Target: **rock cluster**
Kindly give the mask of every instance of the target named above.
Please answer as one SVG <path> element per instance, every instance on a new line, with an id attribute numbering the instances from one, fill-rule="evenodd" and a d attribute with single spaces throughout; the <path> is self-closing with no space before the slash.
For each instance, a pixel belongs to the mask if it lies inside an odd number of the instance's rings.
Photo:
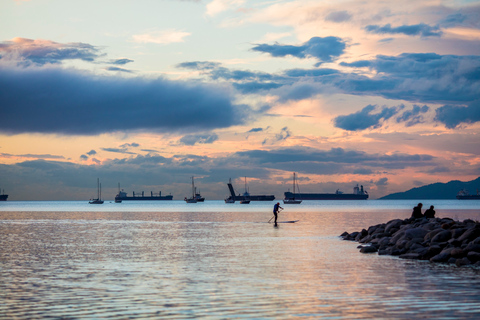
<path id="1" fill-rule="evenodd" d="M 376 252 L 380 255 L 392 255 L 407 259 L 427 260 L 434 262 L 454 263 L 458 266 L 471 265 L 480 266 L 480 223 L 472 220 L 465 220 L 461 222 L 448 218 L 411 219 L 396 219 L 385 223 L 372 226 L 359 232 L 345 232 L 340 236 L 345 240 L 356 241 L 363 244 L 359 246 L 361 253 L 372 253 Z"/>

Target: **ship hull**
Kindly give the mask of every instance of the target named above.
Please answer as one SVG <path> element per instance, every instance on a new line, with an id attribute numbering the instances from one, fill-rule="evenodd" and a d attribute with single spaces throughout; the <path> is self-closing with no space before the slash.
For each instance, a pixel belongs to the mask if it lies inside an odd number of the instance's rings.
<path id="1" fill-rule="evenodd" d="M 0 195 L 0 201 L 6 201 L 8 197 L 8 195 L 2 194 L 4 195 Z"/>
<path id="2" fill-rule="evenodd" d="M 368 199 L 368 194 L 360 194 L 328 193 L 297 193 L 293 194 L 292 192 L 285 192 L 284 194 L 286 200 L 290 199 L 303 200 L 364 200 Z"/>
<path id="3" fill-rule="evenodd" d="M 460 200 L 480 200 L 480 195 L 457 195 L 456 198 Z"/>
<path id="4" fill-rule="evenodd" d="M 168 196 L 139 196 L 131 197 L 127 196 L 123 197 L 115 197 L 115 202 L 128 201 L 146 201 L 151 200 L 155 201 L 162 200 L 172 200 L 174 196 L 170 195 L 166 195 Z"/>
<path id="5" fill-rule="evenodd" d="M 246 196 L 248 197 L 238 195 L 233 198 L 230 196 L 227 200 L 242 201 L 250 200 L 251 201 L 271 201 L 275 200 L 275 196 L 273 195 L 254 195 Z"/>

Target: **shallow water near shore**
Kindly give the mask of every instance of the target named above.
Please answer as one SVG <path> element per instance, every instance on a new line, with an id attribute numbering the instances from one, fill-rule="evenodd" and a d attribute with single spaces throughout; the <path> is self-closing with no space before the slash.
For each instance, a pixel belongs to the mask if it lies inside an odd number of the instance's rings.
<path id="1" fill-rule="evenodd" d="M 0 318 L 32 319 L 50 317 L 77 319 L 174 318 L 183 319 L 204 317 L 214 319 L 237 318 L 277 319 L 288 318 L 363 319 L 377 318 L 392 319 L 430 318 L 441 319 L 474 319 L 480 317 L 480 269 L 471 267 L 459 268 L 454 266 L 359 253 L 355 242 L 343 241 L 338 236 L 344 231 L 352 232 L 397 218 L 407 218 L 418 201 L 315 201 L 294 205 L 281 205 L 285 208 L 278 220 L 300 220 L 294 224 L 281 224 L 276 228 L 266 222 L 272 217 L 271 208 L 274 203 L 226 204 L 221 201 L 209 201 L 199 204 L 186 204 L 182 201 L 133 203 L 90 205 L 86 202 L 69 201 L 57 202 L 7 202 L 0 204 Z M 435 205 L 438 217 L 480 220 L 480 201 L 425 201 L 424 206 Z"/>

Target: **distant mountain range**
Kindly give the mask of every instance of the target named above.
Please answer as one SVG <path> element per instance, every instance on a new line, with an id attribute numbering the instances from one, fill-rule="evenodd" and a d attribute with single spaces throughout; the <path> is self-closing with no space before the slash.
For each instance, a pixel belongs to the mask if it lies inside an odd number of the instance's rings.
<path id="1" fill-rule="evenodd" d="M 416 188 L 413 188 L 404 192 L 393 193 L 383 197 L 378 198 L 384 200 L 392 200 L 415 199 L 456 199 L 456 195 L 460 190 L 464 189 L 468 190 L 470 194 L 476 194 L 477 190 L 480 190 L 480 177 L 476 179 L 468 182 L 464 182 L 456 180 L 451 181 L 447 183 L 436 183 Z"/>

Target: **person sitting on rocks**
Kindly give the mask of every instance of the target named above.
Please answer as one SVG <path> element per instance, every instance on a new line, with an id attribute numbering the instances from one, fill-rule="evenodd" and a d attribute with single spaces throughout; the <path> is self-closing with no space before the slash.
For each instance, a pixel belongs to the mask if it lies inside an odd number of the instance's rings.
<path id="1" fill-rule="evenodd" d="M 418 205 L 417 206 L 413 208 L 413 210 L 411 218 L 417 219 L 421 218 L 425 217 L 424 216 L 421 211 L 421 209 L 423 205 L 422 203 L 418 203 Z"/>
<path id="2" fill-rule="evenodd" d="M 430 208 L 426 210 L 424 214 L 425 218 L 435 218 L 435 212 L 433 204 L 431 207 L 430 205 Z"/>

